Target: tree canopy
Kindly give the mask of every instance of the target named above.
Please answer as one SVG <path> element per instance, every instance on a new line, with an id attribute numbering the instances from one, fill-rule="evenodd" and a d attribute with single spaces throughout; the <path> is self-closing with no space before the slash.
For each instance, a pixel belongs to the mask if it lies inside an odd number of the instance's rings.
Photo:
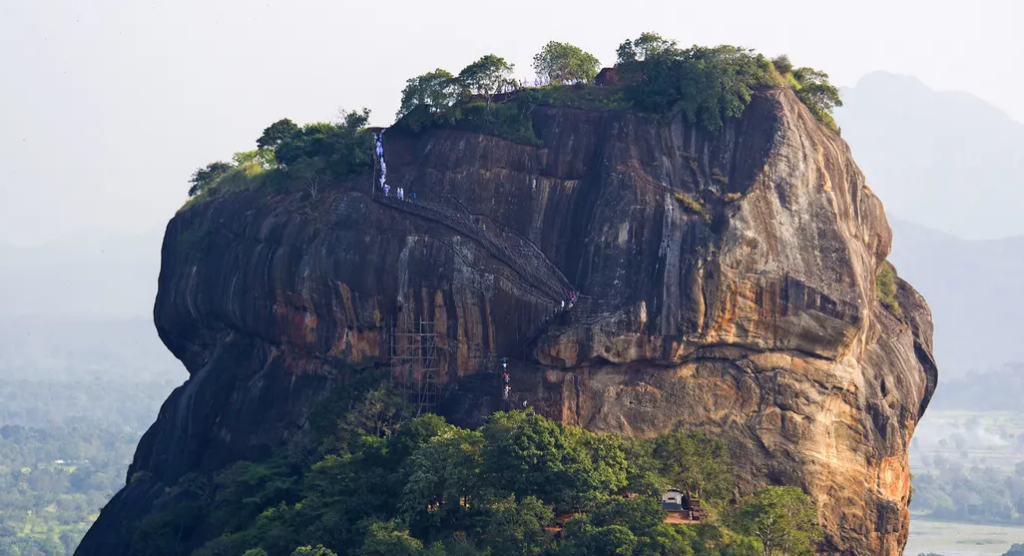
<path id="1" fill-rule="evenodd" d="M 395 124 L 416 132 L 429 127 L 446 127 L 492 135 L 523 144 L 543 146 L 534 128 L 534 109 L 540 106 L 564 106 L 596 110 L 632 110 L 658 115 L 679 115 L 713 133 L 719 132 L 729 120 L 741 116 L 757 90 L 789 86 L 819 122 L 838 132 L 831 110 L 842 104 L 837 88 L 830 84 L 827 73 L 805 67 L 795 68 L 785 54 L 770 60 L 752 50 L 728 45 L 680 48 L 676 41 L 648 32 L 620 44 L 616 52 L 621 85 L 589 86 L 601 65 L 596 57 L 574 45 L 556 41 L 547 42 L 532 60 L 542 86 L 526 89 L 514 77 L 514 65 L 496 54 L 485 54 L 455 74 L 440 68 L 406 80 Z M 256 142 L 257 150 L 235 154 L 234 163 L 215 162 L 196 171 L 190 180 L 190 198 L 210 189 L 226 190 L 266 183 L 279 192 L 298 183 L 315 197 L 321 183 L 328 184 L 373 168 L 372 135 L 362 132 L 368 122 L 368 110 L 344 112 L 340 122 L 299 125 L 288 119 L 278 120 L 265 129 Z M 298 169 L 291 173 L 289 167 L 299 163 Z"/>
<path id="2" fill-rule="evenodd" d="M 661 57 L 673 57 L 680 54 L 676 41 L 663 38 L 658 34 L 650 32 L 644 32 L 637 38 L 632 40 L 628 39 L 619 45 L 617 49 L 618 64 L 627 64 L 652 60 Z"/>
<path id="3" fill-rule="evenodd" d="M 455 76 L 449 72 L 440 68 L 431 72 L 409 79 L 402 93 L 402 97 L 397 119 L 410 113 L 417 108 L 421 107 L 433 114 L 441 113 L 449 108 L 458 100 L 462 86 Z"/>
<path id="4" fill-rule="evenodd" d="M 202 168 L 197 169 L 188 181 L 191 185 L 188 192 L 189 197 L 195 196 L 213 184 L 220 178 L 229 172 L 234 166 L 229 163 L 219 161 L 213 162 Z"/>
<path id="5" fill-rule="evenodd" d="M 156 556 L 221 556 L 247 554 L 341 555 L 478 556 L 505 554 L 513 556 L 667 555 L 756 556 L 757 539 L 739 532 L 746 520 L 757 519 L 765 512 L 750 510 L 735 516 L 736 525 L 710 517 L 699 525 L 666 524 L 657 491 L 637 493 L 632 486 L 646 481 L 633 475 L 659 469 L 685 476 L 688 465 L 706 466 L 699 458 L 725 456 L 710 436 L 676 433 L 649 441 L 597 434 L 545 419 L 532 411 L 497 412 L 478 431 L 450 425 L 436 415 L 400 420 L 402 403 L 390 389 L 388 376 L 366 373 L 356 383 L 329 395 L 310 415 L 308 434 L 274 453 L 268 460 L 239 462 L 210 476 L 190 475 L 167 488 L 175 503 L 146 516 L 134 531 L 137 546 Z M 760 507 L 793 509 L 794 505 L 774 505 L 759 497 Z"/>
<path id="6" fill-rule="evenodd" d="M 816 522 L 817 512 L 812 500 L 800 488 L 791 486 L 777 486 L 766 488 L 745 500 L 737 511 L 735 520 L 737 529 L 757 539 L 760 544 L 761 556 L 804 556 L 813 553 L 814 544 L 821 539 L 822 533 Z"/>
<path id="7" fill-rule="evenodd" d="M 533 57 L 533 68 L 544 83 L 561 84 L 583 83 L 592 81 L 600 68 L 600 61 L 593 55 L 584 51 L 577 46 L 566 43 L 551 41 L 545 45 L 539 53 Z"/>
<path id="8" fill-rule="evenodd" d="M 722 501 L 730 496 L 733 487 L 728 454 L 724 443 L 701 432 L 687 433 L 673 432 L 659 436 L 656 440 L 653 454 L 654 460 L 660 462 L 660 475 L 673 487 L 681 489 L 701 499 Z"/>
<path id="9" fill-rule="evenodd" d="M 513 89 L 516 85 L 512 77 L 514 65 L 502 58 L 492 54 L 487 54 L 464 68 L 459 74 L 458 79 L 460 85 L 473 94 L 481 95 L 489 101 L 496 95 Z"/>
<path id="10" fill-rule="evenodd" d="M 838 89 L 828 81 L 828 75 L 821 71 L 805 67 L 792 70 L 792 75 L 798 85 L 796 89 L 796 95 L 808 108 L 813 116 L 832 130 L 838 131 L 838 127 L 831 113 L 834 108 L 843 105 Z"/>
<path id="11" fill-rule="evenodd" d="M 264 130 L 262 135 L 256 141 L 258 149 L 274 149 L 282 143 L 290 139 L 298 133 L 300 129 L 294 122 L 286 118 L 278 121 L 272 124 Z"/>

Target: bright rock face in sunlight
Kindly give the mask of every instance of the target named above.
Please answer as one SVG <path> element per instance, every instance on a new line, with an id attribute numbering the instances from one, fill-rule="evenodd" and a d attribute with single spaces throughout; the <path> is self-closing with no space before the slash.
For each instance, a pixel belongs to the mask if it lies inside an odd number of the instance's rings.
<path id="1" fill-rule="evenodd" d="M 898 556 L 908 536 L 908 443 L 936 385 L 929 309 L 912 287 L 896 278 L 897 315 L 877 301 L 876 275 L 890 249 L 891 235 L 881 204 L 867 186 L 844 141 L 821 128 L 790 91 L 758 93 L 743 115 L 716 135 L 705 132 L 678 118 L 665 123 L 630 114 L 540 107 L 532 115 L 543 149 L 465 132 L 435 130 L 413 135 L 394 128 L 384 135 L 390 186 L 404 188 L 407 199 L 371 200 L 372 178 L 321 188 L 314 203 L 307 195 L 273 196 L 261 191 L 238 192 L 185 209 L 167 227 L 155 317 L 163 341 L 191 372 L 191 379 L 171 396 L 137 450 L 129 485 L 106 507 L 78 554 L 121 554 L 129 541 L 118 533 L 122 525 L 146 514 L 166 487 L 188 472 L 216 470 L 240 458 L 258 457 L 302 432 L 310 406 L 332 387 L 346 383 L 352 366 L 371 365 L 388 355 L 387 329 L 398 314 L 431 322 L 438 335 L 438 411 L 459 424 L 474 424 L 503 403 L 496 381 L 480 376 L 492 357 L 509 357 L 515 403 L 526 402 L 546 416 L 593 430 L 647 436 L 676 428 L 709 430 L 728 442 L 743 495 L 763 483 L 800 485 L 812 495 L 827 533 L 823 547 L 833 554 Z M 207 239 L 199 248 L 181 238 L 199 232 Z M 562 307 L 573 291 L 580 292 L 571 309 Z"/>

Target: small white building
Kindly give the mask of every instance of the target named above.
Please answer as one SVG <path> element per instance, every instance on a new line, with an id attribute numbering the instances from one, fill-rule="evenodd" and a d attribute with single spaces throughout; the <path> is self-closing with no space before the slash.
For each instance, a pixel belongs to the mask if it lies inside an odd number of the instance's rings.
<path id="1" fill-rule="evenodd" d="M 683 509 L 684 495 L 682 491 L 675 489 L 669 489 L 662 494 L 662 509 L 669 511 L 680 511 Z"/>

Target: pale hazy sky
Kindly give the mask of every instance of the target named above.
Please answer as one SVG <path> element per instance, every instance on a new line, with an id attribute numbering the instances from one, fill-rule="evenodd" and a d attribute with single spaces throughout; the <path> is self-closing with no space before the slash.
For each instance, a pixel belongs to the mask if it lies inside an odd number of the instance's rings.
<path id="1" fill-rule="evenodd" d="M 935 90 L 967 90 L 1024 122 L 1024 107 L 1018 101 L 1024 88 L 1024 36 L 1019 27 L 1024 18 L 1022 0 L 828 2 L 820 0 L 561 2 L 552 0 L 484 1 L 402 1 L 294 0 L 287 2 L 244 0 L 0 0 L 0 242 L 30 244 L 93 230 L 132 231 L 162 227 L 185 199 L 189 174 L 197 167 L 251 147 L 265 126 L 285 116 L 300 122 L 332 119 L 340 108 L 372 108 L 374 125 L 391 123 L 405 79 L 440 66 L 455 72 L 484 53 L 493 52 L 515 62 L 520 73 L 527 77 L 532 56 L 548 39 L 572 42 L 612 64 L 617 44 L 648 29 L 678 40 L 682 45 L 726 43 L 752 47 L 768 55 L 788 53 L 795 63 L 826 70 L 837 85 L 852 85 L 867 72 L 883 70 L 916 76 Z"/>

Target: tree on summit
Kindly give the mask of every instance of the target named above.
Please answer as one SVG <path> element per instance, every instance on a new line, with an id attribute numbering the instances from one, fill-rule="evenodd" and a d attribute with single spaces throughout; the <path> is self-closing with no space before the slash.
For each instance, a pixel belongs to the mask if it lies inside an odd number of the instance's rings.
<path id="1" fill-rule="evenodd" d="M 200 193 L 214 183 L 233 168 L 231 164 L 224 162 L 217 161 L 209 164 L 206 167 L 197 169 L 188 182 L 192 184 L 188 192 L 190 198 Z"/>
<path id="2" fill-rule="evenodd" d="M 574 45 L 553 41 L 544 46 L 540 53 L 535 55 L 533 61 L 533 67 L 541 79 L 546 83 L 559 84 L 568 84 L 592 81 L 597 74 L 601 62 L 596 57 Z"/>
<path id="3" fill-rule="evenodd" d="M 780 74 L 784 75 L 793 71 L 794 67 L 788 56 L 788 55 L 783 54 L 771 60 L 774 67 Z"/>
<path id="4" fill-rule="evenodd" d="M 807 67 L 802 67 L 792 71 L 793 76 L 799 86 L 795 91 L 797 96 L 808 108 L 814 116 L 826 126 L 833 130 L 838 132 L 838 127 L 831 113 L 834 107 L 843 105 L 838 89 L 829 82 L 829 77 L 827 73 Z"/>
<path id="5" fill-rule="evenodd" d="M 257 145 L 258 149 L 274 149 L 282 143 L 295 136 L 300 130 L 299 126 L 289 119 L 285 118 L 274 123 L 263 131 L 261 137 L 257 139 Z"/>
<path id="6" fill-rule="evenodd" d="M 457 79 L 449 72 L 441 68 L 407 80 L 406 86 L 403 90 L 400 108 L 396 117 L 401 118 L 419 107 L 423 107 L 433 114 L 442 112 L 453 105 L 458 98 L 460 88 Z"/>
<path id="7" fill-rule="evenodd" d="M 679 54 L 679 50 L 676 41 L 666 39 L 655 33 L 649 32 L 644 32 L 636 40 L 626 40 L 617 48 L 618 64 L 627 64 L 631 62 L 643 62 L 664 55 Z"/>
<path id="8" fill-rule="evenodd" d="M 459 73 L 458 80 L 461 86 L 469 93 L 483 96 L 489 104 L 495 95 L 513 90 L 515 85 L 512 75 L 514 64 L 509 63 L 505 59 L 489 53 L 466 67 Z"/>

